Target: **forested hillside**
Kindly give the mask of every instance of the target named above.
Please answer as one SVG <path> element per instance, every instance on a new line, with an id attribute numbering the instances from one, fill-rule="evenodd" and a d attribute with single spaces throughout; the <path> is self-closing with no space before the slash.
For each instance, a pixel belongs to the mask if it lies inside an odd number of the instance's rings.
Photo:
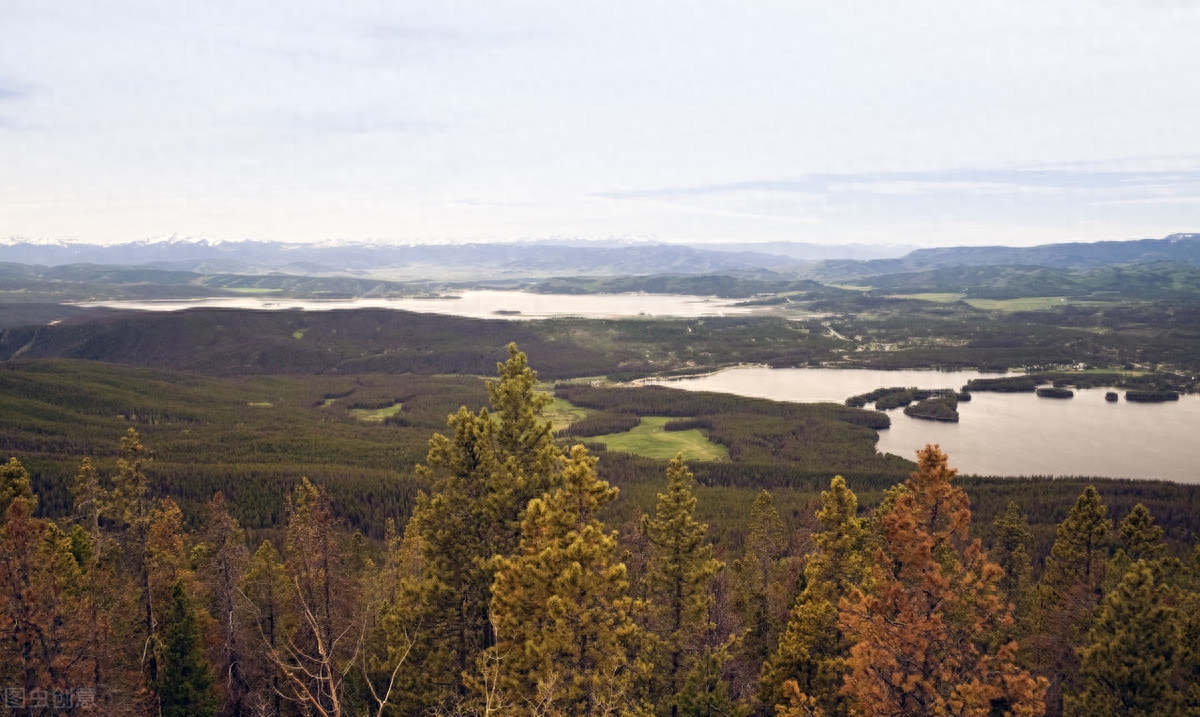
<path id="1" fill-rule="evenodd" d="M 801 470 L 823 475 L 811 502 L 797 504 L 785 486 L 745 492 L 753 500 L 706 506 L 727 490 L 693 474 L 711 465 L 651 461 L 655 474 L 630 481 L 630 462 L 556 439 L 546 414 L 551 402 L 522 353 L 514 347 L 487 386 L 460 379 L 382 385 L 369 378 L 332 377 L 308 410 L 344 410 L 370 429 L 431 435 L 413 478 L 422 489 L 407 506 L 388 502 L 350 523 L 341 477 L 320 467 L 372 449 L 369 432 L 356 445 L 350 425 L 329 414 L 328 430 L 341 432 L 345 453 L 333 458 L 303 447 L 305 435 L 284 449 L 315 471 L 288 480 L 277 532 L 251 541 L 237 515 L 247 481 L 204 495 L 205 508 L 187 518 L 158 458 L 181 455 L 171 441 L 204 431 L 219 404 L 190 406 L 185 394 L 227 390 L 221 380 L 193 378 L 176 405 L 112 417 L 133 391 L 119 382 L 75 396 L 49 388 L 73 366 L 48 363 L 29 376 L 7 368 L 5 396 L 23 392 L 31 455 L 44 477 L 35 482 L 18 456 L 0 470 L 0 680 L 26 699 L 58 698 L 62 714 L 163 715 L 478 715 L 482 714 L 651 715 L 1117 714 L 1170 714 L 1200 707 L 1194 685 L 1200 659 L 1190 648 L 1200 631 L 1200 552 L 1164 534 L 1151 508 L 1116 503 L 1091 486 L 1072 486 L 1046 551 L 1038 550 L 1029 517 L 1043 521 L 1048 503 L 1021 484 L 1009 484 L 1013 500 L 984 521 L 968 496 L 987 484 L 957 478 L 952 458 L 929 446 L 914 465 L 858 464 L 853 450 Z M 742 452 L 727 465 L 753 465 L 760 440 L 795 442 L 785 462 L 802 464 L 810 431 L 869 431 L 874 414 L 836 406 L 811 408 L 732 398 L 703 417 L 704 396 L 563 386 L 559 396 L 608 415 L 637 409 L 696 423 Z M 224 441 L 221 449 L 257 456 L 299 425 L 301 391 L 283 379 L 248 380 L 221 420 L 282 432 L 260 436 L 258 449 Z M 56 453 L 72 455 L 109 430 L 108 450 L 74 463 L 66 503 L 48 511 L 41 496 Z M 66 435 L 38 445 L 36 426 L 53 426 L 56 410 L 87 417 L 76 444 Z M 625 489 L 649 494 L 639 509 L 613 510 Z M 379 465 L 385 490 L 399 454 L 362 458 Z M 738 535 L 715 546 L 704 513 L 729 524 L 715 534 Z M 787 435 L 735 425 L 792 425 Z M 141 384 L 181 379 L 142 371 Z M 291 408 L 259 424 L 285 395 Z M 373 505 L 379 495 L 367 490 L 355 499 Z M 453 410 L 458 401 L 488 408 Z M 1147 497 L 1168 486 L 1146 483 Z M 860 508 L 859 490 L 876 496 Z"/>

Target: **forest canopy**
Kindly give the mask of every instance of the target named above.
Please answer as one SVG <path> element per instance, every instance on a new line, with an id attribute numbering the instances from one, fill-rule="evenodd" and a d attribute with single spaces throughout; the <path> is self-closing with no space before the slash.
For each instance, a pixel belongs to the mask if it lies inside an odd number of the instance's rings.
<path id="1" fill-rule="evenodd" d="M 1015 502 L 978 538 L 972 508 L 947 455 L 928 445 L 905 481 L 891 485 L 869 512 L 861 508 L 852 481 L 834 474 L 807 514 L 789 529 L 771 491 L 760 490 L 739 522 L 744 540 L 717 549 L 698 513 L 702 493 L 690 466 L 677 456 L 656 479 L 653 510 L 613 525 L 606 510 L 621 492 L 597 470 L 610 457 L 558 442 L 543 414 L 549 402 L 524 354 L 512 346 L 486 389 L 487 406 L 451 413 L 445 432 L 434 434 L 420 469 L 423 485 L 407 521 L 386 520 L 380 541 L 350 528 L 323 484 L 302 478 L 288 492 L 283 529 L 277 539 L 252 544 L 221 493 L 212 494 L 201 518 L 189 524 L 172 497 L 152 495 L 153 453 L 135 428 L 124 432 L 111 470 L 84 458 L 70 487 L 72 508 L 64 517 L 40 517 L 30 474 L 16 457 L 0 467 L 0 680 L 28 696 L 58 694 L 67 713 L 216 715 L 739 714 L 743 715 L 1096 714 L 1132 703 L 1143 714 L 1167 714 L 1200 706 L 1192 677 L 1200 668 L 1193 645 L 1200 591 L 1200 553 L 1172 550 L 1148 508 L 1138 504 L 1115 527 L 1100 493 L 1087 486 L 1060 524 L 1048 556 L 1035 562 L 1025 510 Z M 581 404 L 615 400 L 576 393 Z"/>

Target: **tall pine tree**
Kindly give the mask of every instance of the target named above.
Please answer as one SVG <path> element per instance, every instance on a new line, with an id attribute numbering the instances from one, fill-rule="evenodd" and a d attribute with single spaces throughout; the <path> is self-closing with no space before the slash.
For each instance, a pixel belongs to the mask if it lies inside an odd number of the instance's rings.
<path id="1" fill-rule="evenodd" d="M 15 495 L 9 503 L 0 528 L 0 684 L 23 690 L 66 690 L 75 685 L 90 684 L 98 657 L 89 638 L 93 625 L 89 623 L 90 601 L 80 592 L 79 569 L 71 552 L 69 538 L 51 522 L 33 517 L 31 500 L 23 495 Z"/>
<path id="2" fill-rule="evenodd" d="M 695 520 L 694 478 L 680 454 L 671 459 L 667 469 L 668 492 L 659 494 L 654 516 L 643 516 L 642 528 L 652 548 L 647 579 L 648 591 L 653 607 L 652 631 L 661 639 L 665 659 L 655 672 L 662 691 L 655 698 L 661 713 L 676 715 L 680 712 L 677 697 L 683 692 L 688 674 L 699 666 L 705 654 L 720 646 L 712 645 L 709 611 L 713 601 L 708 589 L 712 578 L 722 568 L 722 563 L 713 558 L 713 548 L 706 536 L 707 526 Z"/>
<path id="3" fill-rule="evenodd" d="M 1116 589 L 1106 596 L 1090 631 L 1088 645 L 1080 650 L 1081 666 L 1078 678 L 1079 692 L 1066 695 L 1064 713 L 1070 717 L 1098 715 L 1121 715 L 1129 717 L 1167 717 L 1178 714 L 1184 696 L 1171 684 L 1185 651 L 1175 609 L 1168 604 L 1171 598 L 1169 587 L 1155 583 L 1154 571 L 1144 559 L 1133 564 Z"/>
<path id="4" fill-rule="evenodd" d="M 191 601 L 181 581 L 175 583 L 170 600 L 170 605 L 165 617 L 160 649 L 160 672 L 155 687 L 158 694 L 162 717 L 213 717 L 220 706 L 215 690 L 213 673 L 205 656 L 199 628 Z"/>
<path id="5" fill-rule="evenodd" d="M 1004 570 L 999 586 L 1005 601 L 1014 606 L 1014 614 L 1019 619 L 1025 618 L 1032 598 L 1031 592 L 1033 587 L 1030 559 L 1026 550 L 1026 544 L 1031 537 L 1026 518 L 1015 502 L 1010 502 L 1004 514 L 996 518 L 993 524 L 995 535 L 990 557 Z"/>
<path id="6" fill-rule="evenodd" d="M 0 520 L 2 520 L 13 500 L 19 498 L 25 499 L 30 505 L 31 509 L 36 507 L 37 500 L 32 491 L 30 477 L 23 465 L 17 458 L 13 457 L 6 463 L 0 465 Z"/>
<path id="7" fill-rule="evenodd" d="M 847 700 L 841 689 L 846 673 L 850 646 L 838 625 L 838 603 L 854 588 L 859 587 L 870 574 L 870 536 L 864 519 L 857 516 L 857 498 L 840 475 L 831 480 L 830 490 L 822 493 L 822 508 L 816 513 L 822 529 L 813 537 L 817 550 L 809 555 L 805 569 L 805 587 L 792 609 L 786 629 L 780 639 L 778 648 L 764 666 L 760 689 L 760 701 L 767 707 L 785 704 L 785 683 L 789 703 L 812 705 L 831 717 L 848 714 Z"/>
<path id="8" fill-rule="evenodd" d="M 970 509 L 966 493 L 950 483 L 957 472 L 947 466 L 947 457 L 934 445 L 918 451 L 918 468 L 906 483 L 907 491 L 897 496 L 891 509 L 878 518 L 885 542 L 877 548 L 870 583 L 842 600 L 838 626 L 854 644 L 848 662 L 850 672 L 844 688 L 855 713 L 864 717 L 907 717 L 911 715 L 1037 715 L 1042 712 L 1045 683 L 1015 666 L 1016 643 L 994 645 L 1002 628 L 1011 621 L 1011 613 L 999 594 L 1000 567 L 988 560 L 978 540 L 969 539 Z"/>
<path id="9" fill-rule="evenodd" d="M 487 383 L 491 407 L 473 414 L 464 407 L 447 420 L 454 436 L 435 435 L 431 440 L 424 474 L 433 486 L 429 495 L 421 494 L 411 520 L 420 538 L 422 577 L 408 585 L 422 630 L 415 634 L 414 659 L 425 667 L 405 677 L 403 688 L 417 703 L 431 704 L 442 698 L 460 699 L 466 694 L 462 676 L 473 664 L 475 657 L 494 642 L 488 611 L 495 570 L 494 555 L 511 555 L 517 547 L 522 515 L 529 501 L 554 487 L 559 449 L 554 445 L 550 424 L 540 415 L 551 398 L 535 391 L 537 373 L 529 367 L 526 356 L 510 343 L 508 361 L 498 365 L 499 380 Z"/>
<path id="10" fill-rule="evenodd" d="M 1094 487 L 1088 486 L 1080 495 L 1064 520 L 1058 527 L 1056 540 L 1046 561 L 1042 578 L 1037 587 L 1028 636 L 1022 644 L 1033 672 L 1049 678 L 1050 684 L 1046 699 L 1048 717 L 1062 715 L 1064 689 L 1073 689 L 1072 680 L 1080 668 L 1076 649 L 1085 643 L 1095 610 L 1103 594 L 1112 526 L 1102 499 Z"/>
<path id="11" fill-rule="evenodd" d="M 732 564 L 736 590 L 735 600 L 746 630 L 741 645 L 740 658 L 751 672 L 749 679 L 754 680 L 769 655 L 774 651 L 780 625 L 784 622 L 792 587 L 786 578 L 783 559 L 786 554 L 787 544 L 783 522 L 770 492 L 762 489 L 757 495 L 751 507 L 749 528 L 743 557 Z"/>
<path id="12" fill-rule="evenodd" d="M 478 681 L 481 697 L 520 715 L 551 714 L 572 717 L 643 714 L 648 711 L 637 691 L 649 667 L 643 656 L 644 637 L 634 620 L 635 602 L 629 597 L 626 566 L 618 560 L 616 533 L 607 531 L 595 514 L 616 497 L 617 489 L 596 478 L 595 459 L 581 446 L 575 446 L 563 467 L 561 488 L 531 502 L 523 520 L 519 547 L 512 557 L 498 557 L 491 606 L 497 641 L 480 662 Z"/>

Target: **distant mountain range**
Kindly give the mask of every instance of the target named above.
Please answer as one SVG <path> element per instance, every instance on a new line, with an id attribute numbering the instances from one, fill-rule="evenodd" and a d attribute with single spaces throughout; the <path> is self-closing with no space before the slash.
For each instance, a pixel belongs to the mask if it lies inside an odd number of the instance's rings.
<path id="1" fill-rule="evenodd" d="M 706 249 L 682 245 L 641 243 L 624 245 L 544 242 L 408 245 L 366 244 L 302 244 L 256 241 L 171 240 L 107 245 L 19 242 L 0 245 L 0 262 L 48 266 L 79 264 L 138 266 L 174 271 L 249 274 L 273 272 L 302 275 L 345 275 L 391 279 L 419 279 L 536 278 L 563 275 L 619 276 L 664 273 L 702 274 L 718 272 L 756 275 L 796 271 L 805 264 L 801 260 L 763 252 Z"/>
<path id="2" fill-rule="evenodd" d="M 307 244 L 263 241 L 226 241 L 177 239 L 107 245 L 13 240 L 0 245 L 0 262 L 49 267 L 79 264 L 151 268 L 159 270 L 205 274 L 255 274 L 278 273 L 306 276 L 344 276 L 398 280 L 531 279 L 572 276 L 612 277 L 619 276 L 727 274 L 747 278 L 810 278 L 836 280 L 963 266 L 1036 266 L 1068 270 L 1154 262 L 1177 262 L 1200 266 L 1200 234 L 1175 234 L 1162 239 L 1052 244 L 1032 247 L 972 246 L 920 249 L 903 252 L 910 248 L 860 245 L 829 246 L 799 243 L 681 244 L 563 241 L 414 245 L 366 244 Z"/>
<path id="3" fill-rule="evenodd" d="M 918 249 L 898 258 L 861 261 L 825 261 L 815 270 L 815 278 L 829 278 L 885 275 L 950 267 L 985 266 L 1031 266 L 1073 270 L 1083 270 L 1106 266 L 1163 262 L 1178 262 L 1200 266 L 1200 234 L 1184 234 L 1180 233 L 1160 239 L 1066 243 L 1024 247 L 985 246 Z"/>

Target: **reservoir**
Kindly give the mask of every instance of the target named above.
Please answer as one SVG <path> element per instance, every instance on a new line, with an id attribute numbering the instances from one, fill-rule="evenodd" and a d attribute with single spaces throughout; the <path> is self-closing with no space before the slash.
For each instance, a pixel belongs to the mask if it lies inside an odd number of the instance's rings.
<path id="1" fill-rule="evenodd" d="M 137 310 L 175 311 L 193 308 L 218 308 L 272 310 L 390 309 L 474 318 L 525 320 L 558 317 L 602 318 L 667 317 L 695 318 L 710 316 L 727 316 L 762 311 L 762 307 L 736 306 L 740 299 L 722 299 L 714 297 L 629 293 L 589 295 L 545 294 L 520 291 L 464 290 L 450 295 L 434 297 L 361 298 L 324 300 L 271 298 L 263 296 L 223 297 L 190 300 L 110 301 L 84 302 L 75 305 Z"/>
<path id="2" fill-rule="evenodd" d="M 1178 401 L 1150 404 L 1124 401 L 1124 390 L 1116 389 L 1123 399 L 1113 404 L 1105 401 L 1106 388 L 1075 390 L 1074 399 L 1041 398 L 1031 393 L 973 392 L 971 401 L 958 403 L 959 423 L 947 423 L 911 418 L 898 409 L 888 411 L 892 427 L 879 432 L 878 450 L 911 459 L 927 443 L 937 443 L 950 457 L 950 464 L 966 474 L 1007 476 L 1074 476 L 1161 479 L 1184 483 L 1200 483 L 1200 395 L 1182 395 Z M 731 369 L 700 377 L 654 382 L 662 385 L 690 390 L 711 391 L 797 402 L 843 402 L 847 397 L 882 387 L 961 388 L 969 379 L 992 376 L 975 372 L 885 371 L 842 369 L 775 369 L 752 367 Z"/>

